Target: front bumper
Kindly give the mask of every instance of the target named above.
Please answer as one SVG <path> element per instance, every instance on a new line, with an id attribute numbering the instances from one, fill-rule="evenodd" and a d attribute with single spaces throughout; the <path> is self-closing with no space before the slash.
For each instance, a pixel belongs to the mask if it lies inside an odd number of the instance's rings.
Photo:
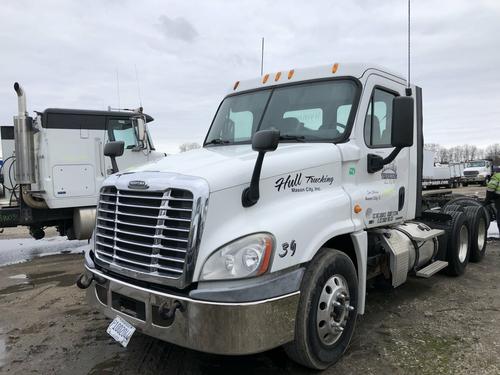
<path id="1" fill-rule="evenodd" d="M 486 178 L 484 177 L 486 176 L 476 175 L 478 176 L 472 176 L 464 177 L 461 179 L 465 182 L 470 183 L 484 182 Z"/>
<path id="2" fill-rule="evenodd" d="M 299 299 L 299 291 L 281 296 L 260 301 L 233 303 L 204 301 L 146 289 L 111 277 L 93 268 L 86 264 L 86 270 L 96 276 L 87 291 L 87 299 L 90 304 L 112 319 L 118 315 L 125 319 L 144 334 L 184 347 L 209 353 L 230 355 L 253 354 L 271 349 L 293 340 L 294 336 L 295 320 Z M 162 304 L 173 305 L 176 300 L 182 304 L 182 310 L 177 310 L 174 319 L 166 321 L 159 316 L 158 309 Z"/>

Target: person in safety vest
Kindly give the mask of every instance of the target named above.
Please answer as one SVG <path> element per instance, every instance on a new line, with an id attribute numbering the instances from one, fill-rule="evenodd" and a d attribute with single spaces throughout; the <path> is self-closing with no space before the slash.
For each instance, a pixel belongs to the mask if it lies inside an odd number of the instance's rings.
<path id="1" fill-rule="evenodd" d="M 488 204 L 493 203 L 496 210 L 496 214 L 497 224 L 500 234 L 500 217 L 499 219 L 500 211 L 500 167 L 499 166 L 493 168 L 494 173 L 487 185 L 486 199 L 485 203 Z"/>

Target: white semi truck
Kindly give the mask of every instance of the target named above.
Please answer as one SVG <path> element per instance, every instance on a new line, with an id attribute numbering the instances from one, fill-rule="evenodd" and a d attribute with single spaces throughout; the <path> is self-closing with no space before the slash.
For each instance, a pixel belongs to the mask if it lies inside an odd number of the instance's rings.
<path id="1" fill-rule="evenodd" d="M 492 160 L 475 160 L 467 162 L 464 172 L 463 185 L 466 186 L 469 184 L 478 184 L 486 186 L 489 180 L 493 174 L 492 172 L 493 166 Z"/>
<path id="2" fill-rule="evenodd" d="M 135 329 L 171 343 L 201 351 L 229 355 L 256 353 L 283 345 L 291 358 L 306 366 L 321 370 L 335 363 L 346 350 L 353 334 L 357 316 L 365 313 L 366 283 L 379 278 L 397 287 L 411 277 L 429 277 L 442 269 L 451 275 L 463 275 L 469 260 L 478 261 L 484 256 L 489 218 L 481 204 L 468 198 L 431 208 L 422 197 L 423 134 L 422 129 L 422 90 L 416 86 L 407 87 L 403 78 L 383 68 L 353 64 L 335 64 L 307 69 L 295 69 L 235 83 L 219 107 L 201 149 L 163 159 L 107 178 L 101 188 L 94 235 L 85 257 L 85 270 L 76 285 L 86 289 L 90 303 L 114 321 L 107 330 L 125 346 Z"/>
<path id="3" fill-rule="evenodd" d="M 0 228 L 22 225 L 30 228 L 31 235 L 37 239 L 43 238 L 45 227 L 56 226 L 61 235 L 67 235 L 69 239 L 89 239 L 95 225 L 95 207 L 101 184 L 113 170 L 110 159 L 103 154 L 107 141 L 121 141 L 123 146 L 123 154 L 119 160 L 117 168 L 121 170 L 164 157 L 163 153 L 155 151 L 146 124 L 154 119 L 143 113 L 141 108 L 135 111 L 101 111 L 49 108 L 42 112 L 37 112 L 34 118 L 30 117 L 27 111 L 25 92 L 17 82 L 14 87 L 18 97 L 18 114 L 14 119 L 14 126 L 2 126 L 0 134 L 2 147 L 3 165 L 0 170 L 0 188 L 3 193 L 3 198 L 0 202 Z"/>

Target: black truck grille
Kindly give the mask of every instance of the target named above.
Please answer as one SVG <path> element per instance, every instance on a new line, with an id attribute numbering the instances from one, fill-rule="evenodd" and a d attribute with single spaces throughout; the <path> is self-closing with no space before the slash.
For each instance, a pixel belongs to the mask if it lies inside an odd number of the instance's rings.
<path id="1" fill-rule="evenodd" d="M 464 176 L 470 177 L 474 177 L 477 176 L 479 172 L 477 171 L 464 171 Z"/>
<path id="2" fill-rule="evenodd" d="M 95 238 L 95 253 L 97 258 L 103 262 L 116 265 L 129 270 L 163 277 L 176 279 L 182 276 L 190 242 L 190 235 L 193 205 L 193 195 L 189 190 L 175 189 L 169 189 L 164 192 L 150 192 L 126 190 L 118 190 L 114 187 L 107 186 L 102 188 L 98 205 Z"/>

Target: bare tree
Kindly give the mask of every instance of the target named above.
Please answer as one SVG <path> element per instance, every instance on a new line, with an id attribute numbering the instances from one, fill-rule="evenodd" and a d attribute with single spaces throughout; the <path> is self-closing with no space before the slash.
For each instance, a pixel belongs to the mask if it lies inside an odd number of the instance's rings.
<path id="1" fill-rule="evenodd" d="M 179 146 L 179 150 L 181 153 L 184 152 L 195 149 L 201 148 L 201 147 L 198 143 L 194 142 L 187 142 L 189 143 L 184 143 Z"/>

